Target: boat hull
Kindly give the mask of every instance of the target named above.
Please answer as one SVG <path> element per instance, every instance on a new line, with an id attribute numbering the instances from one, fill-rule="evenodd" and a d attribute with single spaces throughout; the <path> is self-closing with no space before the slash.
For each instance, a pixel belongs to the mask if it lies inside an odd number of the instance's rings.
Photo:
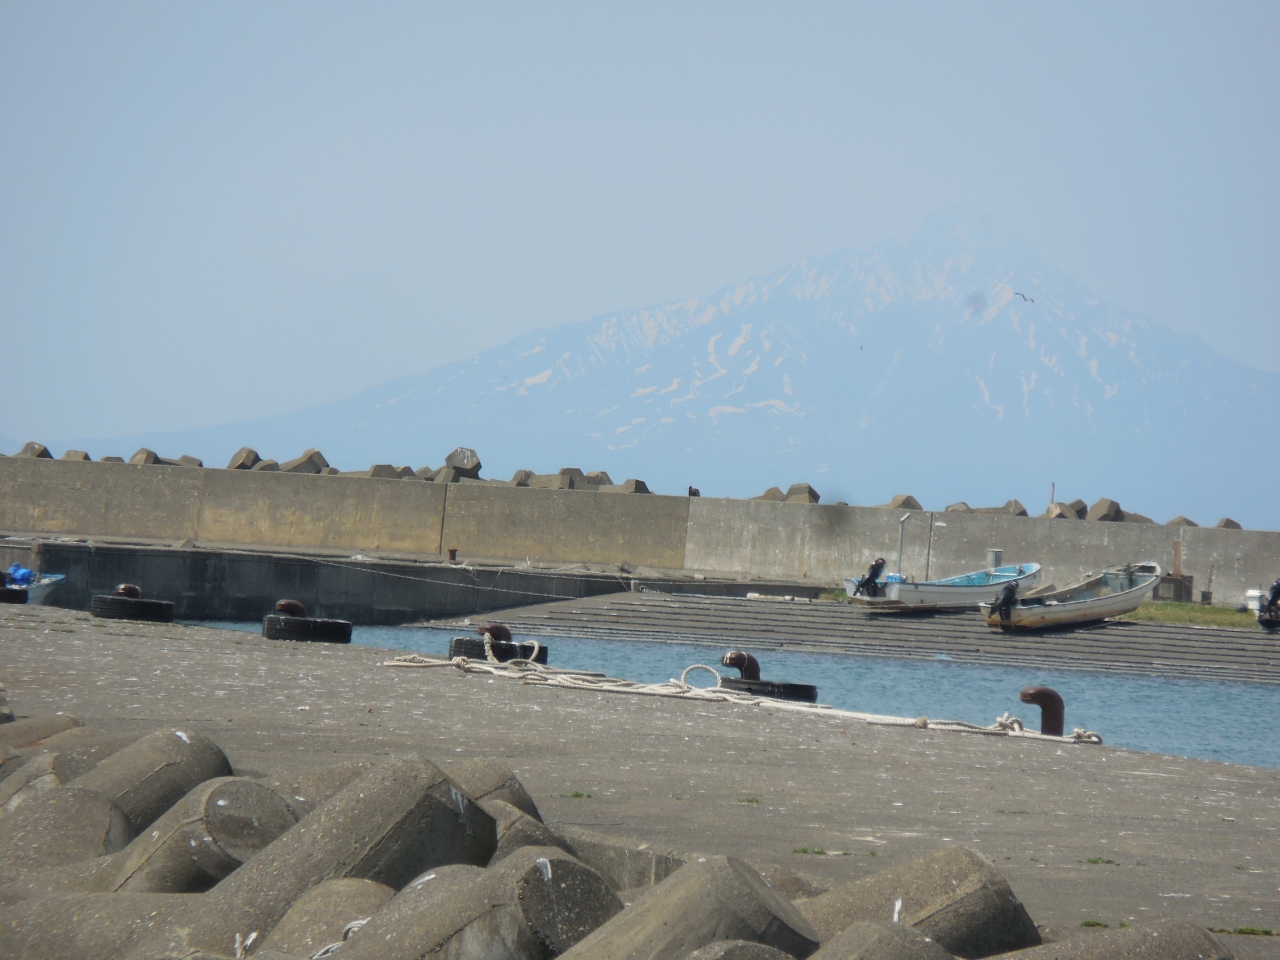
<path id="1" fill-rule="evenodd" d="M 924 612 L 977 609 L 982 602 L 989 601 L 1006 583 L 1017 582 L 1021 590 L 1039 585 L 1041 574 L 1040 564 L 1021 564 L 1002 567 L 938 581 L 917 582 L 911 581 L 889 582 L 884 585 L 884 595 L 880 597 L 852 596 L 857 584 L 857 580 L 845 580 L 846 591 L 854 602 L 870 611 L 885 612 Z"/>
<path id="2" fill-rule="evenodd" d="M 25 594 L 25 600 L 20 599 L 15 602 L 33 605 L 43 605 L 52 591 L 58 586 L 65 581 L 65 575 L 41 575 L 33 583 L 21 585 L 9 585 L 8 589 L 19 591 Z"/>
<path id="3" fill-rule="evenodd" d="M 1009 630 L 1037 630 L 1099 621 L 1134 611 L 1148 598 L 1161 576 L 1161 567 L 1151 560 L 1143 563 L 1109 569 L 1055 593 L 1028 601 L 1020 601 L 1009 609 L 1007 620 L 988 601 L 980 604 L 980 610 L 989 626 Z M 1116 589 L 1114 584 L 1125 579 L 1129 582 Z"/>

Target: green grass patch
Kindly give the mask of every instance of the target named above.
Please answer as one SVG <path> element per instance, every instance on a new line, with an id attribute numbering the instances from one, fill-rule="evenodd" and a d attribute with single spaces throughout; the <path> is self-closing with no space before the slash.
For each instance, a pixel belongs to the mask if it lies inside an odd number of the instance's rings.
<path id="1" fill-rule="evenodd" d="M 594 796 L 590 793 L 584 793 L 580 791 L 575 791 L 568 794 L 561 793 L 559 797 L 566 798 L 591 798 Z"/>
<path id="2" fill-rule="evenodd" d="M 752 804 L 759 804 L 760 802 L 758 798 L 754 797 L 745 797 L 738 800 L 739 803 Z"/>
<path id="3" fill-rule="evenodd" d="M 847 603 L 851 602 L 849 597 L 844 589 L 836 589 L 834 590 L 824 591 L 819 594 L 819 599 L 823 600 Z"/>
<path id="4" fill-rule="evenodd" d="M 824 848 L 817 847 L 815 848 L 801 847 L 793 848 L 793 853 L 798 854 L 806 854 L 826 856 L 827 853 Z"/>
<path id="5" fill-rule="evenodd" d="M 1087 858 L 1085 862 L 1092 864 L 1117 865 L 1117 862 L 1109 858 L 1095 857 Z"/>
<path id="6" fill-rule="evenodd" d="M 1251 927 L 1238 927 L 1233 929 L 1221 928 L 1206 928 L 1213 933 L 1218 933 L 1242 935 L 1257 936 L 1276 936 L 1272 929 Z"/>
<path id="7" fill-rule="evenodd" d="M 1025 810 L 1007 810 L 999 809 L 995 811 L 997 814 L 1010 815 L 1029 815 L 1029 811 Z"/>
<path id="8" fill-rule="evenodd" d="M 1080 926 L 1086 928 L 1101 928 L 1105 929 L 1109 928 L 1109 924 L 1094 919 L 1090 919 L 1081 922 Z"/>
<path id="9" fill-rule="evenodd" d="M 1229 608 L 1182 603 L 1147 601 L 1134 611 L 1118 618 L 1124 620 L 1195 625 L 1200 626 L 1229 627 L 1261 630 L 1254 613 L 1250 611 L 1238 611 Z"/>

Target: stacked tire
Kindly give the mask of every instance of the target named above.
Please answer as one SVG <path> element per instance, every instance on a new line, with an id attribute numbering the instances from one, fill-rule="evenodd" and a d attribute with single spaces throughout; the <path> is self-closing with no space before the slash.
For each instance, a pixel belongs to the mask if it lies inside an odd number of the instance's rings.
<path id="1" fill-rule="evenodd" d="M 112 594 L 91 596 L 90 614 L 95 618 L 168 623 L 174 620 L 174 606 L 173 602 L 146 599 L 142 598 L 140 588 L 131 584 L 120 584 Z"/>
<path id="2" fill-rule="evenodd" d="M 537 654 L 534 658 L 535 645 L 531 642 L 519 643 L 509 641 L 493 640 L 490 646 L 495 658 L 500 662 L 507 662 L 514 659 L 528 659 L 533 658 L 534 662 L 544 665 L 548 664 L 548 647 L 540 645 L 537 649 Z M 484 638 L 456 637 L 450 640 L 449 658 L 464 656 L 469 659 L 483 661 L 487 660 Z"/>
<path id="3" fill-rule="evenodd" d="M 270 614 L 263 619 L 262 636 L 267 639 L 286 641 L 347 644 L 351 643 L 352 623 L 348 621 L 319 618 L 290 616 L 278 614 Z"/>
<path id="4" fill-rule="evenodd" d="M 747 680 L 735 678 L 722 678 L 721 688 L 762 697 L 810 703 L 817 703 L 817 687 L 812 685 L 759 680 Z"/>

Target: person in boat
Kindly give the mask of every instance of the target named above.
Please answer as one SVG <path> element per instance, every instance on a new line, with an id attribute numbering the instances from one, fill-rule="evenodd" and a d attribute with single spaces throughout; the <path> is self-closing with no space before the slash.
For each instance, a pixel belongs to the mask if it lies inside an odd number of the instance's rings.
<path id="1" fill-rule="evenodd" d="M 1007 622 L 1010 618 L 1012 609 L 1017 602 L 1018 581 L 1013 580 L 1003 586 L 992 604 L 992 614 L 997 616 L 1003 622 Z"/>
<path id="2" fill-rule="evenodd" d="M 1275 617 L 1280 617 L 1280 578 L 1278 578 L 1271 587 L 1264 609 L 1268 616 Z"/>
<path id="3" fill-rule="evenodd" d="M 870 566 L 866 575 L 859 580 L 855 588 L 854 595 L 873 597 L 881 596 L 883 591 L 878 582 L 883 572 L 886 562 L 884 558 L 876 558 Z"/>

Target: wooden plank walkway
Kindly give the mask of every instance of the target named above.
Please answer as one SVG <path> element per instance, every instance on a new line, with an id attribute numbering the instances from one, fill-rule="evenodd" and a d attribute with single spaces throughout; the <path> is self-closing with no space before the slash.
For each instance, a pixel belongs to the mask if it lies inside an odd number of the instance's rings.
<path id="1" fill-rule="evenodd" d="M 959 662 L 1020 666 L 1028 665 L 1210 680 L 1280 683 L 1280 636 L 1258 631 L 1122 621 L 1113 621 L 1049 633 L 1006 634 L 988 627 L 976 613 L 904 617 L 874 616 L 842 603 L 679 596 L 654 593 L 627 593 L 518 608 L 493 614 L 521 635 L 709 644 L 754 650 L 787 650 L 917 659 L 947 656 Z M 433 622 L 436 627 L 467 629 L 470 620 L 452 619 Z"/>

